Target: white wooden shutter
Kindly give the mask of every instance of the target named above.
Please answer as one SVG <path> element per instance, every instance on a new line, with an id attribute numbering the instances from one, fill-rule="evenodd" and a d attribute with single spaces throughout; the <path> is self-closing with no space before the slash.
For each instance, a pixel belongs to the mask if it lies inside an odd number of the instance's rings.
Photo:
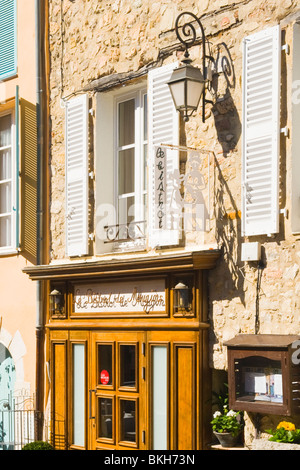
<path id="1" fill-rule="evenodd" d="M 279 227 L 279 150 L 280 128 L 280 80 L 281 32 L 279 26 L 275 26 L 245 38 L 243 44 L 243 135 L 242 148 L 243 154 L 242 209 L 242 234 L 246 236 L 278 233 Z"/>
<path id="2" fill-rule="evenodd" d="M 166 169 L 165 179 L 166 183 L 166 217 L 164 221 L 163 228 L 158 228 L 156 214 L 157 208 L 155 195 L 158 188 L 155 183 L 155 147 L 164 144 L 179 145 L 179 114 L 176 110 L 167 83 L 171 76 L 173 70 L 179 64 L 173 63 L 150 71 L 148 77 L 148 95 L 149 117 L 149 214 L 148 223 L 149 243 L 150 247 L 176 245 L 179 243 L 180 231 L 176 219 L 172 215 L 171 207 L 172 203 L 173 185 L 173 177 L 174 173 L 179 167 L 179 156 L 178 149 L 167 148 Z"/>
<path id="3" fill-rule="evenodd" d="M 66 103 L 66 252 L 67 256 L 80 256 L 88 253 L 88 99 L 87 95 L 81 95 L 72 99 Z"/>

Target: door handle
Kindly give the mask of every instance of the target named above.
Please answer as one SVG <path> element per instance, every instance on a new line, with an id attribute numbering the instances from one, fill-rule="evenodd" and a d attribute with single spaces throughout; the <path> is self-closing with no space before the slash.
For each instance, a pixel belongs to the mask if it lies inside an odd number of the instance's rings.
<path id="1" fill-rule="evenodd" d="M 89 392 L 89 419 L 95 419 L 95 416 L 92 416 L 92 393 L 96 393 L 96 389 L 90 389 Z"/>

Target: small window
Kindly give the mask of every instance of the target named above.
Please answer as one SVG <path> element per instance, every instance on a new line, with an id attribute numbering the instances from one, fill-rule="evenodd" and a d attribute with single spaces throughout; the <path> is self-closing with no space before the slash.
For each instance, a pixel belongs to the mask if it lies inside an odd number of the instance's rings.
<path id="1" fill-rule="evenodd" d="M 13 132 L 13 118 L 12 114 L 8 114 L 0 116 L 0 252 L 11 250 L 15 248 L 15 239 L 14 235 L 15 219 L 15 212 L 14 208 L 15 200 L 15 183 L 14 178 L 15 168 L 14 163 Z"/>

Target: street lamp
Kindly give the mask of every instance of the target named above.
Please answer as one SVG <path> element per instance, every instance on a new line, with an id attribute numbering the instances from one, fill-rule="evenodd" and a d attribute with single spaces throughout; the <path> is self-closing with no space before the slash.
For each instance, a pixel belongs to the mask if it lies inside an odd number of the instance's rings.
<path id="1" fill-rule="evenodd" d="M 177 37 L 181 43 L 185 46 L 185 50 L 184 59 L 181 66 L 174 70 L 168 84 L 174 103 L 176 109 L 183 114 L 183 119 L 187 122 L 195 110 L 197 110 L 201 97 L 203 101 L 202 114 L 202 121 L 205 122 L 205 104 L 211 101 L 205 99 L 205 85 L 207 81 L 207 72 L 206 59 L 213 60 L 211 56 L 206 56 L 206 40 L 203 27 L 201 22 L 193 13 L 187 12 L 183 12 L 176 18 L 175 29 Z M 188 50 L 196 41 L 197 34 L 192 20 L 180 26 L 180 19 L 186 15 L 191 16 L 197 23 L 201 29 L 202 37 L 202 72 L 199 68 L 191 66 L 191 61 Z"/>

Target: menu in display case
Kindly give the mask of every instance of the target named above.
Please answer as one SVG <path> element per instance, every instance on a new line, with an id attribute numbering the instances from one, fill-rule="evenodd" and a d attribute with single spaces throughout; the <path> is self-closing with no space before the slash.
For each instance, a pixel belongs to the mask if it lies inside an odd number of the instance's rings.
<path id="1" fill-rule="evenodd" d="M 300 335 L 287 335 L 241 334 L 224 343 L 228 350 L 228 375 L 229 405 L 231 409 L 250 412 L 286 416 L 300 414 L 300 366 L 294 362 L 295 345 L 299 345 Z"/>
<path id="2" fill-rule="evenodd" d="M 282 379 L 282 373 L 281 369 L 275 369 L 256 367 L 244 367 L 242 373 L 243 374 L 244 390 L 246 397 L 252 397 L 252 399 L 257 400 L 281 403 L 283 402 Z"/>

